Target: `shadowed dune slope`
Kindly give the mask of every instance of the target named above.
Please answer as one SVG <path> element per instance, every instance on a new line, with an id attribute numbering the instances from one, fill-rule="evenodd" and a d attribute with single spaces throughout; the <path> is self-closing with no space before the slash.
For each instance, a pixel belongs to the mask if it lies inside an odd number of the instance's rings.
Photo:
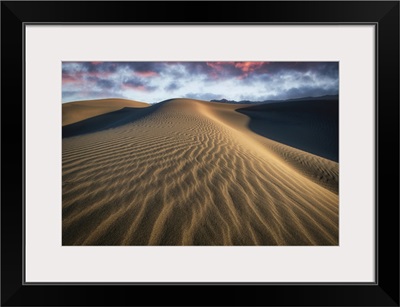
<path id="1" fill-rule="evenodd" d="M 235 111 L 244 105 L 229 105 L 185 99 L 173 99 L 149 108 L 147 113 L 142 116 L 133 115 L 136 110 L 121 110 L 121 116 L 106 114 L 96 118 L 96 123 L 101 129 L 95 132 L 63 138 L 62 183 L 62 245 L 338 245 L 338 164 L 334 162 L 282 144 L 259 135 L 248 128 L 251 119 L 246 115 Z"/>
<path id="2" fill-rule="evenodd" d="M 118 110 L 126 107 L 135 108 L 144 108 L 149 106 L 149 104 L 125 99 L 111 98 L 112 99 L 89 100 L 66 103 L 62 104 L 62 124 L 63 126 L 75 123 L 95 116 Z"/>
<path id="3" fill-rule="evenodd" d="M 155 111 L 159 106 L 158 104 L 156 105 L 143 108 L 126 107 L 115 111 L 99 115 L 67 125 L 62 127 L 62 134 L 63 138 L 81 135 L 100 131 L 118 127 L 138 120 L 151 113 Z"/>
<path id="4" fill-rule="evenodd" d="M 329 159 L 338 162 L 338 140 L 339 136 L 338 123 L 338 100 L 313 100 L 309 101 L 292 101 L 259 105 L 241 108 L 237 111 L 247 115 L 252 119 L 249 123 L 249 128 L 255 132 L 269 138 L 279 142 Z"/>

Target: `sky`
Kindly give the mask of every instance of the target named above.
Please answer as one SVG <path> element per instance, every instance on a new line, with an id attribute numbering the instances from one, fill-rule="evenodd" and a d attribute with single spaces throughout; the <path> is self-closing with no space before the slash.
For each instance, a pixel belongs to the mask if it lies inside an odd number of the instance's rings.
<path id="1" fill-rule="evenodd" d="M 339 86 L 338 62 L 62 62 L 62 102 L 66 102 L 104 98 L 123 98 L 150 103 L 155 103 L 174 98 L 191 98 L 205 100 L 217 99 L 261 101 L 270 100 L 280 100 L 304 97 L 314 97 L 326 95 L 337 95 Z"/>

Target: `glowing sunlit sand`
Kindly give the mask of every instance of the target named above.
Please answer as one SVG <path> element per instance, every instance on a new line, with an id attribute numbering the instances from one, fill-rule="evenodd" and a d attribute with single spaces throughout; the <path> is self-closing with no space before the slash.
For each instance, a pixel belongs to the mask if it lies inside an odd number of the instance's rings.
<path id="1" fill-rule="evenodd" d="M 266 111 L 248 112 L 249 105 L 215 103 L 190 99 L 173 99 L 158 104 L 150 105 L 121 99 L 115 104 L 110 100 L 63 104 L 62 186 L 62 245 L 337 245 L 339 220 L 338 177 L 338 163 L 300 149 L 283 142 L 274 141 L 251 127 Z M 316 112 L 309 116 L 304 130 L 315 138 L 322 136 L 318 125 L 320 114 Z M 269 124 L 269 132 L 275 128 Z M 290 108 L 285 112 L 290 116 Z"/>

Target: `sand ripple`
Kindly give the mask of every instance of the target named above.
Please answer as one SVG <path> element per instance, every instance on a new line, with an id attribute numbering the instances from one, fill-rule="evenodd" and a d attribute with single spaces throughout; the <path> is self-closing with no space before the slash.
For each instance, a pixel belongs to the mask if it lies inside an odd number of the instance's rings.
<path id="1" fill-rule="evenodd" d="M 338 245 L 338 164 L 262 137 L 250 131 L 247 127 L 248 119 L 246 115 L 235 112 L 232 106 L 227 107 L 191 100 L 176 99 L 165 103 L 147 116 L 115 128 L 63 139 L 63 152 L 62 239 L 63 245 Z"/>

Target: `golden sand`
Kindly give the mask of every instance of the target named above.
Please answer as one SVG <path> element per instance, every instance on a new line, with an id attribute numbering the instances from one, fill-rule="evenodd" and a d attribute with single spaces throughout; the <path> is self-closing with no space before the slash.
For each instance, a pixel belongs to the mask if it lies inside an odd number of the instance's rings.
<path id="1" fill-rule="evenodd" d="M 274 141 L 255 133 L 248 128 L 250 117 L 236 111 L 244 105 L 221 104 L 188 99 L 174 99 L 152 106 L 135 103 L 109 107 L 108 114 L 102 113 L 107 104 L 96 107 L 96 101 L 81 114 L 78 109 L 64 113 L 73 108 L 63 105 L 63 125 L 74 123 L 65 127 L 62 152 L 62 245 L 338 245 L 338 163 Z"/>
<path id="2" fill-rule="evenodd" d="M 79 101 L 63 104 L 62 111 L 62 126 L 68 125 L 80 121 L 96 116 L 101 115 L 113 111 L 119 110 L 125 107 L 133 107 L 137 108 L 148 107 L 149 105 L 145 103 L 125 99 L 115 98 L 110 99 L 92 100 Z"/>

